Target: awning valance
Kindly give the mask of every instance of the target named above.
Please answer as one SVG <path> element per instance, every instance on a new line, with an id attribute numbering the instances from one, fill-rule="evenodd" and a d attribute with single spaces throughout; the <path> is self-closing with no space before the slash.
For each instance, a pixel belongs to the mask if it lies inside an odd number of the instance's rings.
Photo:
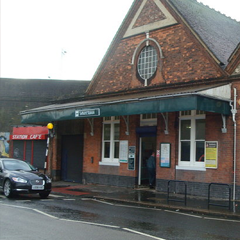
<path id="1" fill-rule="evenodd" d="M 231 115 L 229 100 L 224 100 L 217 98 L 211 97 L 194 92 L 181 94 L 152 96 L 147 97 L 115 100 L 102 101 L 99 99 L 90 101 L 67 104 L 59 104 L 21 112 L 22 118 L 22 123 L 35 123 L 68 120 L 97 117 L 116 116 L 120 116 L 151 113 L 172 112 L 190 110 L 202 110 L 202 111 L 218 113 L 225 115 Z"/>

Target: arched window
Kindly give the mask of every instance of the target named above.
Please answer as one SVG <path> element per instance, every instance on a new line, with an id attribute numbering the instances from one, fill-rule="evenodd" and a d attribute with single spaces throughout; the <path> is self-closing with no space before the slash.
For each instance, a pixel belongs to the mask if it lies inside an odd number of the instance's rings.
<path id="1" fill-rule="evenodd" d="M 161 47 L 158 42 L 154 39 L 153 38 L 149 38 L 149 33 L 146 33 L 146 38 L 139 43 L 134 52 L 132 58 L 132 64 L 134 67 L 135 74 L 133 76 L 137 78 L 139 80 L 144 82 L 144 86 L 148 86 L 149 82 L 156 76 L 158 77 L 159 81 L 163 81 L 162 72 L 161 74 L 162 66 L 162 61 L 163 55 Z"/>
<path id="2" fill-rule="evenodd" d="M 141 78 L 146 81 L 150 79 L 156 73 L 158 60 L 157 52 L 155 48 L 153 46 L 149 45 L 150 46 L 145 46 L 142 50 L 139 56 L 138 61 L 137 67 L 138 73 Z"/>

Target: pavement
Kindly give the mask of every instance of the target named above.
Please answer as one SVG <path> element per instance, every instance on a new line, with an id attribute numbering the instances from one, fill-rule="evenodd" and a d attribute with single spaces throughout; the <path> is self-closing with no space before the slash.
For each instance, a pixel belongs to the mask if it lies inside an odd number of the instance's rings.
<path id="1" fill-rule="evenodd" d="M 201 215 L 206 215 L 214 217 L 218 217 L 237 220 L 240 220 L 240 200 L 235 202 L 235 213 L 233 210 L 233 203 L 231 202 L 231 206 L 229 210 L 228 205 L 228 201 L 222 201 L 218 199 L 211 199 L 210 203 L 211 205 L 208 204 L 208 199 L 200 197 L 192 196 L 187 196 L 186 203 L 184 196 L 171 193 L 168 199 L 167 193 L 163 192 L 156 191 L 155 189 L 150 189 L 146 187 L 129 188 L 94 184 L 82 184 L 74 182 L 69 182 L 57 181 L 52 183 L 52 194 L 58 194 L 66 196 L 78 196 L 81 198 L 91 198 L 104 201 L 124 204 L 138 206 L 142 206 L 152 208 L 158 208 L 165 209 L 187 213 L 193 213 Z"/>

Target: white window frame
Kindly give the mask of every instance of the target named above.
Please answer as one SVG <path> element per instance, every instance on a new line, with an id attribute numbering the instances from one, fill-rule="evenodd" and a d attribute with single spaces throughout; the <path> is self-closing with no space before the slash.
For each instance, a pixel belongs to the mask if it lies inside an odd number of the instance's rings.
<path id="1" fill-rule="evenodd" d="M 117 140 L 114 139 L 114 133 L 115 124 L 120 124 L 120 117 L 107 117 L 103 118 L 103 123 L 102 140 L 102 161 L 98 163 L 101 165 L 105 165 L 120 166 L 119 159 L 120 158 L 114 158 L 114 144 L 115 142 L 119 142 L 119 139 Z M 105 142 L 104 137 L 104 126 L 105 124 L 109 124 L 110 126 L 110 156 L 109 158 L 105 158 L 104 156 L 105 151 L 104 153 L 105 148 L 104 148 L 106 140 Z M 120 132 L 119 133 L 120 135 Z"/>
<path id="2" fill-rule="evenodd" d="M 206 119 L 206 117 L 205 113 L 202 112 L 198 113 L 200 111 L 193 110 L 188 112 L 190 112 L 190 115 L 183 115 L 180 111 L 179 124 L 179 147 L 178 166 L 176 166 L 177 169 L 196 170 L 200 170 L 205 171 L 205 162 L 197 162 L 196 159 L 196 142 L 199 141 L 205 141 L 205 139 L 197 140 L 196 139 L 196 120 L 201 119 Z M 181 161 L 181 141 L 185 141 L 183 140 L 181 140 L 181 121 L 184 120 L 190 120 L 191 124 L 190 137 L 190 161 Z"/>
<path id="3" fill-rule="evenodd" d="M 157 126 L 157 113 L 150 113 L 148 118 L 143 118 L 143 115 L 145 114 L 141 114 L 140 117 L 140 126 Z M 153 114 L 156 114 L 156 117 L 153 117 Z"/>

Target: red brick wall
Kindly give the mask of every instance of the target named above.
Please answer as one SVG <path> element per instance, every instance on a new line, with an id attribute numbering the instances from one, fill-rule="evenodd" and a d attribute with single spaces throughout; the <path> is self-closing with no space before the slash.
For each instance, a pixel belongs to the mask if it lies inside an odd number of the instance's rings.
<path id="1" fill-rule="evenodd" d="M 95 118 L 94 121 L 94 135 L 92 136 L 90 135 L 91 129 L 90 125 L 87 119 L 85 120 L 84 139 L 84 149 L 83 154 L 84 158 L 83 167 L 83 172 L 94 173 L 98 173 L 99 169 L 99 163 L 101 160 L 102 137 L 102 118 Z M 91 158 L 93 158 L 93 163 L 91 163 Z"/>
<path id="2" fill-rule="evenodd" d="M 222 72 L 205 50 L 187 30 L 181 25 L 176 25 L 169 28 L 161 29 L 150 33 L 150 38 L 154 38 L 160 45 L 162 49 L 164 58 L 162 60 L 162 72 L 163 79 L 158 75 L 150 82 L 149 86 L 167 84 L 195 81 L 205 79 L 217 78 L 222 76 Z M 145 33 L 131 38 L 123 39 L 118 46 L 111 54 L 108 58 L 106 64 L 102 69 L 100 74 L 94 80 L 93 78 L 94 83 L 89 93 L 93 94 L 97 94 L 110 92 L 125 91 L 135 88 L 143 88 L 143 82 L 139 81 L 136 76 L 135 71 L 136 66 L 131 65 L 132 58 L 134 51 L 139 43 L 145 38 Z"/>
<path id="3" fill-rule="evenodd" d="M 160 167 L 160 161 L 158 158 L 156 161 L 156 170 L 157 176 L 156 174 L 157 179 L 175 179 L 175 164 L 177 164 L 178 158 L 177 145 L 178 147 L 178 113 L 169 113 L 168 118 L 168 130 L 169 134 L 165 134 L 164 132 L 165 128 L 165 124 L 163 118 L 161 114 L 158 114 L 157 143 L 157 150 L 160 150 L 160 144 L 163 143 L 170 143 L 171 145 L 171 167 L 169 168 L 164 168 Z"/>
<path id="4" fill-rule="evenodd" d="M 128 170 L 128 163 L 121 163 L 119 167 L 115 166 L 102 166 L 98 164 L 101 162 L 102 142 L 102 124 L 103 118 L 95 118 L 94 121 L 94 136 L 90 136 L 90 126 L 86 119 L 85 122 L 84 145 L 84 158 L 83 173 L 96 173 L 109 174 L 125 176 L 130 176 L 134 177 L 137 173 L 137 160 L 135 170 L 136 171 Z M 122 117 L 120 119 L 120 129 L 121 133 L 120 136 L 120 140 L 128 140 L 129 146 L 138 146 L 136 135 L 136 127 L 139 123 L 139 116 L 130 116 L 129 121 L 129 135 L 125 135 L 126 129 L 126 125 Z M 91 162 L 91 157 L 95 158 L 92 164 Z"/>

